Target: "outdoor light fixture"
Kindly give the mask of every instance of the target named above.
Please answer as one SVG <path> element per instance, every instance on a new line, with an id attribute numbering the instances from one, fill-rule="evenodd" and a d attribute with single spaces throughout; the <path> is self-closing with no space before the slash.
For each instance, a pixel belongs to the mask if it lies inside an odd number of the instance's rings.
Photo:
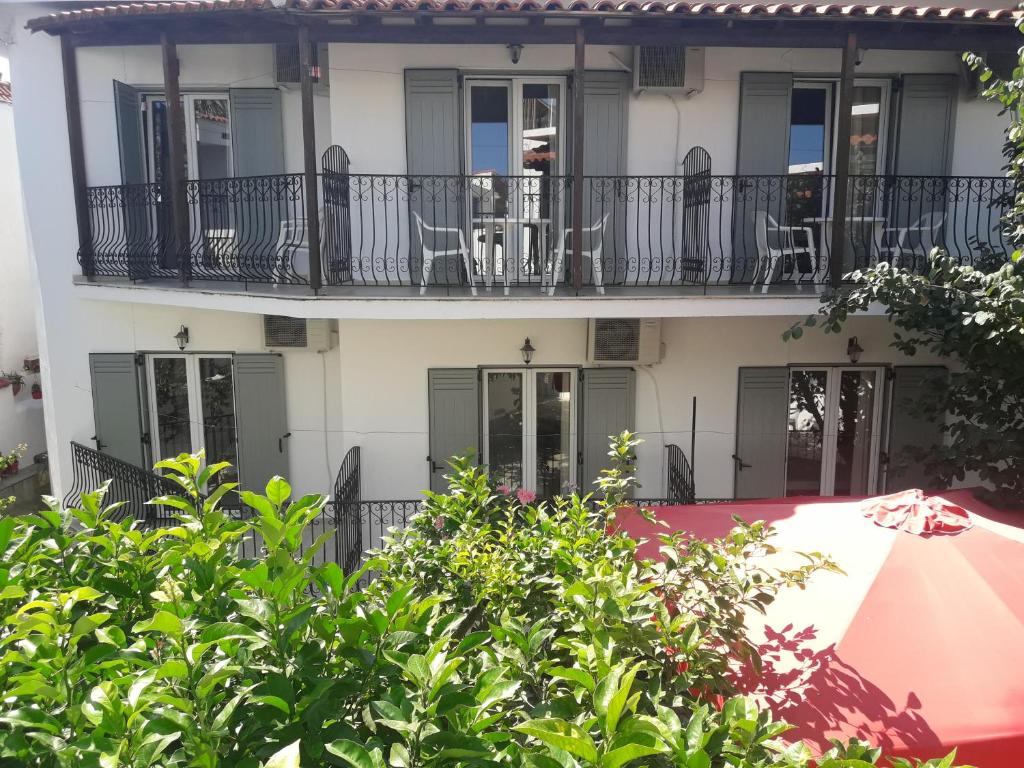
<path id="1" fill-rule="evenodd" d="M 857 364 L 864 350 L 859 344 L 857 336 L 849 337 L 847 348 L 847 354 L 852 364 Z"/>
<path id="2" fill-rule="evenodd" d="M 174 335 L 174 338 L 180 351 L 183 351 L 189 342 L 189 331 L 187 327 L 181 324 L 180 330 Z"/>
<path id="3" fill-rule="evenodd" d="M 527 337 L 523 345 L 520 350 L 524 364 L 528 365 L 531 363 L 535 349 L 531 343 L 530 339 Z"/>
<path id="4" fill-rule="evenodd" d="M 512 64 L 518 64 L 520 60 L 523 48 L 522 44 L 513 43 L 507 45 L 507 46 Z"/>

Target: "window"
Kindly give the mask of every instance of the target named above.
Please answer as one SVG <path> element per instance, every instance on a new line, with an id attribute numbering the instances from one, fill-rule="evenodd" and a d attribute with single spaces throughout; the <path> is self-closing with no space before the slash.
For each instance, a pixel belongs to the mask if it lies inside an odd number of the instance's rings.
<path id="1" fill-rule="evenodd" d="M 205 449 L 208 462 L 227 461 L 237 467 L 236 419 L 234 397 L 234 382 L 232 358 L 227 355 L 162 354 L 147 356 L 152 459 L 156 461 Z"/>
<path id="2" fill-rule="evenodd" d="M 218 179 L 232 176 L 231 133 L 229 100 L 226 95 L 210 94 L 190 94 L 181 96 L 185 115 L 186 157 L 189 179 Z M 156 183 L 166 180 L 169 170 L 168 118 L 166 101 L 163 95 L 144 96 L 145 124 L 148 157 L 149 181 Z"/>

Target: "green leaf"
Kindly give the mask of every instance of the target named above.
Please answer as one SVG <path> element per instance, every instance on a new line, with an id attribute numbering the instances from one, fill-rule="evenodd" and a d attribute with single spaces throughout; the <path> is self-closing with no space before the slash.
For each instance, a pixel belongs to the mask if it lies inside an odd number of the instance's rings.
<path id="1" fill-rule="evenodd" d="M 136 623 L 132 630 L 135 632 L 159 632 L 171 635 L 180 635 L 183 627 L 181 619 L 177 616 L 165 610 L 159 610 L 152 618 Z"/>
<path id="2" fill-rule="evenodd" d="M 276 475 L 267 482 L 265 493 L 268 500 L 277 507 L 281 507 L 287 500 L 291 496 L 292 488 L 285 479 Z"/>
<path id="3" fill-rule="evenodd" d="M 553 667 L 547 670 L 547 673 L 551 678 L 568 680 L 581 686 L 593 694 L 595 687 L 595 682 L 592 676 L 584 670 L 579 668 Z"/>
<path id="4" fill-rule="evenodd" d="M 264 763 L 264 768 L 300 768 L 300 741 L 297 740 L 277 751 L 269 760 Z"/>
<path id="5" fill-rule="evenodd" d="M 597 750 L 592 738 L 577 725 L 558 718 L 549 718 L 545 719 L 533 719 L 513 728 L 513 730 L 535 738 L 551 747 L 565 751 L 590 763 L 596 763 L 598 758 Z"/>
<path id="6" fill-rule="evenodd" d="M 607 752 L 601 759 L 600 768 L 618 768 L 634 760 L 668 751 L 667 746 L 653 737 L 649 737 L 644 741 L 635 741 L 613 749 Z"/>
<path id="7" fill-rule="evenodd" d="M 327 751 L 336 756 L 341 758 L 355 768 L 374 768 L 373 762 L 368 751 L 362 746 L 352 741 L 345 739 L 341 739 L 326 745 Z"/>

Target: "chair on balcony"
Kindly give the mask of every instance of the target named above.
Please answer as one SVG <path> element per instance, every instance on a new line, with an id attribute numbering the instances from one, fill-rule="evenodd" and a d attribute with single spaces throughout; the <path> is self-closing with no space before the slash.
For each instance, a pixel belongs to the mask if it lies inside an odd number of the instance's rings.
<path id="1" fill-rule="evenodd" d="M 817 255 L 812 230 L 808 227 L 780 226 L 766 210 L 755 211 L 755 232 L 758 260 L 752 282 L 751 289 L 761 281 L 763 294 L 767 292 L 781 261 L 783 265 L 788 257 L 791 270 L 787 276 L 796 283 L 800 282 L 800 273 L 797 262 L 798 256 L 805 256 L 809 259 L 812 273 L 816 274 L 818 270 Z M 802 246 L 796 242 L 796 234 L 802 234 L 806 242 Z M 775 235 L 776 246 L 770 245 L 769 232 Z"/>
<path id="2" fill-rule="evenodd" d="M 294 277 L 309 279 L 309 252 L 307 224 L 305 218 L 284 219 L 280 223 L 278 238 L 275 249 L 274 285 L 291 282 L 289 278 Z M 321 208 L 318 213 L 321 224 L 321 242 L 323 233 L 324 209 Z"/>
<path id="3" fill-rule="evenodd" d="M 435 227 L 425 223 L 418 212 L 412 211 L 414 216 L 423 251 L 423 262 L 420 295 L 426 292 L 427 285 L 432 273 L 435 258 L 440 257 L 461 256 L 463 259 L 472 294 L 476 296 L 477 292 L 474 281 L 472 264 L 469 250 L 466 243 L 465 234 L 461 228 L 447 227 Z M 448 239 L 456 236 L 458 240 L 458 246 L 447 246 Z M 428 246 L 428 237 L 430 242 L 433 247 Z"/>
<path id="4" fill-rule="evenodd" d="M 581 234 L 584 241 L 589 237 L 590 249 L 581 250 L 582 257 L 590 260 L 595 285 L 599 294 L 603 295 L 605 291 L 603 284 L 603 246 L 606 227 L 611 212 L 604 215 L 600 220 L 589 227 L 583 228 Z M 557 283 L 563 272 L 566 251 L 571 248 L 570 241 L 573 229 L 567 227 L 557 247 L 549 284 L 547 271 L 543 273 L 541 291 L 547 290 L 549 296 L 553 296 Z"/>
<path id="5" fill-rule="evenodd" d="M 903 227 L 890 227 L 883 230 L 883 245 L 879 250 L 880 260 L 887 260 L 894 267 L 899 268 L 907 265 L 903 264 L 904 259 L 911 259 L 910 268 L 914 268 L 924 263 L 932 249 L 937 246 L 940 232 L 945 220 L 945 211 L 929 211 L 918 218 L 913 224 Z"/>

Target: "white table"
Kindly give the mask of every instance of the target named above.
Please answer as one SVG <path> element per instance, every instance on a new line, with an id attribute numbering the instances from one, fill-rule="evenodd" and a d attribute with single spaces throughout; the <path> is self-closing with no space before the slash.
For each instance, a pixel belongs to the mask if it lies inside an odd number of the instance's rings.
<path id="1" fill-rule="evenodd" d="M 499 226 L 506 227 L 518 226 L 524 229 L 535 227 L 538 231 L 538 249 L 537 258 L 541 260 L 540 267 L 542 271 L 546 266 L 543 262 L 547 255 L 547 229 L 551 222 L 549 218 L 525 217 L 486 216 L 488 217 L 473 218 L 471 222 L 471 238 L 476 231 L 483 230 L 484 236 L 485 261 L 481 263 L 476 257 L 476 244 L 475 239 L 471 247 L 474 252 L 474 260 L 481 269 L 487 290 L 491 290 L 496 270 L 496 260 L 493 256 L 497 247 L 495 240 L 496 231 Z M 503 252 L 502 276 L 504 281 L 504 292 L 509 293 L 509 272 L 507 258 Z M 502 249 L 509 244 L 508 233 L 504 233 L 505 239 Z M 517 263 L 517 273 L 523 265 Z"/>
<path id="2" fill-rule="evenodd" d="M 874 251 L 882 245 L 883 229 L 887 221 L 885 217 L 871 216 L 846 216 L 845 220 L 847 227 L 846 241 L 853 245 L 859 240 L 850 237 L 851 225 L 862 225 L 870 227 L 871 234 L 869 254 L 874 262 Z M 820 224 L 819 261 L 827 254 L 831 255 L 833 217 L 819 216 L 817 217 L 808 217 L 801 220 L 803 224 Z"/>

